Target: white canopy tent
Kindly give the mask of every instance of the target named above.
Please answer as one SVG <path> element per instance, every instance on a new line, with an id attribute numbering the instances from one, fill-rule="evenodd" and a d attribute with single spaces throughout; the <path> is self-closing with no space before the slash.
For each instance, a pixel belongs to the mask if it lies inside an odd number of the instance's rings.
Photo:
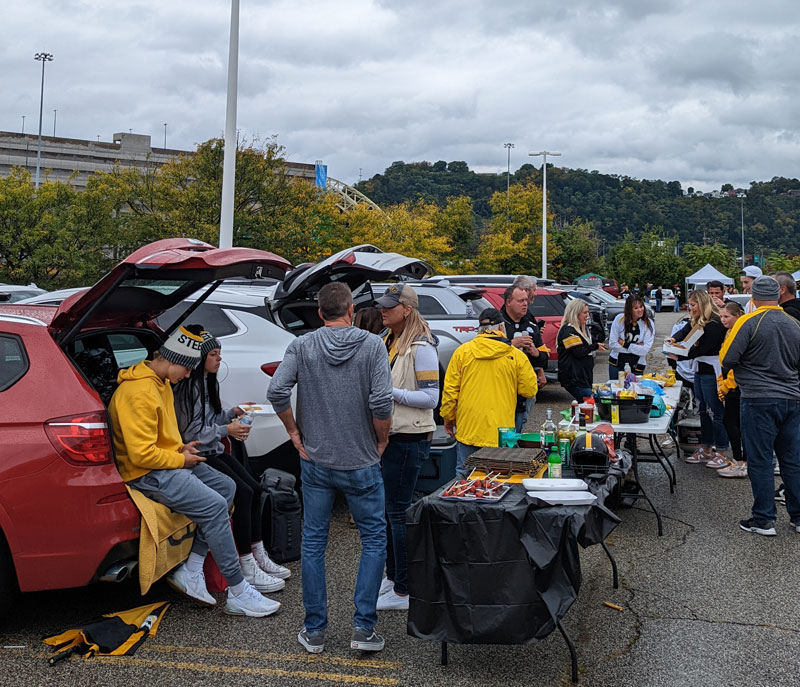
<path id="1" fill-rule="evenodd" d="M 690 286 L 696 288 L 701 285 L 704 287 L 706 283 L 713 280 L 717 280 L 726 285 L 730 285 L 734 284 L 734 280 L 724 275 L 710 264 L 706 264 L 705 266 L 690 276 L 686 278 L 687 292 Z"/>
<path id="2" fill-rule="evenodd" d="M 800 270 L 797 271 L 792 274 L 794 275 L 792 275 L 795 280 L 796 281 L 800 281 Z"/>

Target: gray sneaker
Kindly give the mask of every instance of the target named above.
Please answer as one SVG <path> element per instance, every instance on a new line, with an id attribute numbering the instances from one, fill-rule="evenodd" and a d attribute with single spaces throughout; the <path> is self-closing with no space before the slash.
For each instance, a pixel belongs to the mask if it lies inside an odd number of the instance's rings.
<path id="1" fill-rule="evenodd" d="M 313 654 L 320 653 L 324 650 L 324 632 L 310 633 L 305 628 L 300 631 L 297 637 L 298 641 L 308 652 Z"/>
<path id="2" fill-rule="evenodd" d="M 385 645 L 384 639 L 373 630 L 369 631 L 356 627 L 351 638 L 351 649 L 375 652 L 383 650 Z"/>
<path id="3" fill-rule="evenodd" d="M 790 526 L 794 529 L 796 533 L 800 534 L 800 521 L 796 522 L 798 523 L 790 523 Z"/>

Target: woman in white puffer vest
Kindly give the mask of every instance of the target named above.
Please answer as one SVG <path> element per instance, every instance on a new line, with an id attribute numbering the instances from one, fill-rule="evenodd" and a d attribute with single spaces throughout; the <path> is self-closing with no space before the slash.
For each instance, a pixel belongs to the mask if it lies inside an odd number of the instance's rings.
<path id="1" fill-rule="evenodd" d="M 408 610 L 408 600 L 405 511 L 410 505 L 421 465 L 428 457 L 432 434 L 435 428 L 434 411 L 439 399 L 439 368 L 437 348 L 438 341 L 423 318 L 419 315 L 417 294 L 410 286 L 400 283 L 391 285 L 375 304 L 381 311 L 383 323 L 388 329 L 385 339 L 392 371 L 394 407 L 388 445 L 382 456 L 382 470 L 384 482 L 387 524 L 387 574 L 382 584 L 377 606 L 378 610 Z"/>

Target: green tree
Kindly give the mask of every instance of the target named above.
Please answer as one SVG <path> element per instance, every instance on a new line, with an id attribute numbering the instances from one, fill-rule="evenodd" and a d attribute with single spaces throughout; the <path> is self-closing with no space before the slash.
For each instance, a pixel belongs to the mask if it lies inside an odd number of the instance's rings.
<path id="1" fill-rule="evenodd" d="M 21 283 L 33 282 L 45 288 L 91 283 L 106 271 L 111 261 L 103 249 L 113 241 L 115 223 L 112 215 L 113 205 L 101 182 L 94 178 L 90 179 L 85 192 L 77 192 L 69 183 L 46 181 L 37 189 L 32 185 L 30 172 L 16 168 L 8 177 L 0 180 L 0 280 Z"/>
<path id="2" fill-rule="evenodd" d="M 552 231 L 552 243 L 559 248 L 559 256 L 553 262 L 554 276 L 562 281 L 570 282 L 578 276 L 590 272 L 599 272 L 601 268 L 601 261 L 598 255 L 598 238 L 591 223 L 578 220 Z"/>
<path id="3" fill-rule="evenodd" d="M 717 242 L 714 243 L 705 245 L 685 244 L 682 249 L 683 255 L 686 260 L 689 269 L 693 272 L 699 270 L 707 264 L 710 264 L 725 275 L 733 275 L 738 272 L 735 251 Z"/>
<path id="4" fill-rule="evenodd" d="M 622 240 L 612 247 L 607 257 L 606 263 L 609 274 L 619 281 L 632 285 L 638 283 L 642 288 L 648 282 L 657 286 L 661 285 L 666 287 L 675 284 L 682 284 L 689 272 L 685 261 L 676 255 L 677 238 L 666 237 L 658 227 L 648 227 L 638 241 L 631 232 L 626 232 Z"/>
<path id="5" fill-rule="evenodd" d="M 489 231 L 481 239 L 478 255 L 478 267 L 488 272 L 518 274 L 541 274 L 541 252 L 542 194 L 541 189 L 532 183 L 513 185 L 507 193 L 503 191 L 495 192 L 490 201 L 492 216 L 489 222 Z M 548 240 L 548 261 L 554 265 L 559 256 L 559 247 L 553 242 Z M 548 224 L 552 221 L 552 216 L 548 216 Z"/>

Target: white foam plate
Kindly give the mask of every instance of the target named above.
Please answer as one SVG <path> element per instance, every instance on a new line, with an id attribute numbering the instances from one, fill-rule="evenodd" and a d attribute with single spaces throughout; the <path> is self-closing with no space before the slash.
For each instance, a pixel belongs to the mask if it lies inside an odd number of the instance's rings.
<path id="1" fill-rule="evenodd" d="M 597 500 L 597 496 L 587 491 L 568 491 L 556 492 L 534 491 L 527 491 L 529 497 L 537 499 L 551 505 L 591 505 Z"/>
<path id="2" fill-rule="evenodd" d="M 523 487 L 527 490 L 536 491 L 586 491 L 588 487 L 587 483 L 581 479 L 576 479 L 564 478 L 560 479 L 538 478 L 527 478 L 522 480 Z"/>

